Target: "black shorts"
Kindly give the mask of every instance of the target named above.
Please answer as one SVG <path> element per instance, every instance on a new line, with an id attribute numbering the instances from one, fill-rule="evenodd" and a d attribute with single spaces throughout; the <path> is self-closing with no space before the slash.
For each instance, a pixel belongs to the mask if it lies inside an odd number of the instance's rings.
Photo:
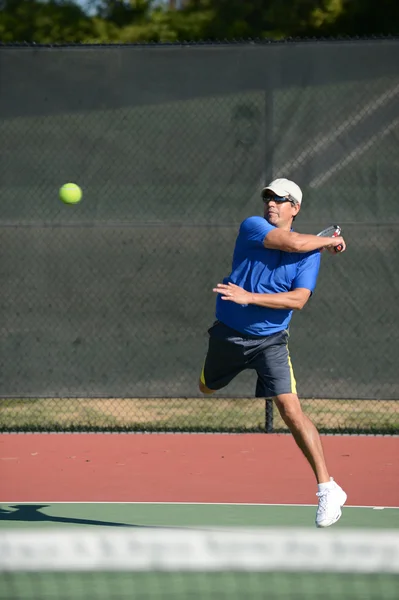
<path id="1" fill-rule="evenodd" d="M 296 384 L 288 348 L 288 331 L 284 330 L 264 337 L 248 337 L 234 330 L 217 320 L 208 331 L 209 335 L 209 346 L 201 376 L 202 383 L 211 390 L 218 390 L 224 388 L 243 370 L 252 369 L 256 371 L 258 376 L 255 396 L 268 398 L 287 393 L 296 393 Z"/>

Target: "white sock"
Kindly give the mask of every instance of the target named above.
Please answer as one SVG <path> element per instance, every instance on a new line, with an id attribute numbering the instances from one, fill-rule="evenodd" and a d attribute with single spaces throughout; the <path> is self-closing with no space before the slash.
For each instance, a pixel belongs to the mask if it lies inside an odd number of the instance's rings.
<path id="1" fill-rule="evenodd" d="M 318 484 L 318 492 L 321 492 L 327 489 L 329 489 L 333 486 L 333 482 L 332 477 L 331 480 L 329 482 L 325 482 Z"/>

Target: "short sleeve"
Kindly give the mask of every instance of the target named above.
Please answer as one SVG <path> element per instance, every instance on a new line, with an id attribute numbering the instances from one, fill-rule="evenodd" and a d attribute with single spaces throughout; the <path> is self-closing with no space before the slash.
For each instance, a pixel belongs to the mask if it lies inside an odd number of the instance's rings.
<path id="1" fill-rule="evenodd" d="M 320 265 L 321 254 L 319 250 L 310 253 L 303 257 L 299 264 L 298 263 L 297 273 L 292 284 L 292 289 L 301 288 L 309 289 L 312 293 L 316 286 Z"/>
<path id="2" fill-rule="evenodd" d="M 267 220 L 261 217 L 255 216 L 248 218 L 242 222 L 239 232 L 239 236 L 241 241 L 248 244 L 248 245 L 263 246 L 263 243 L 266 236 L 271 230 L 276 228 L 273 225 L 269 224 Z"/>

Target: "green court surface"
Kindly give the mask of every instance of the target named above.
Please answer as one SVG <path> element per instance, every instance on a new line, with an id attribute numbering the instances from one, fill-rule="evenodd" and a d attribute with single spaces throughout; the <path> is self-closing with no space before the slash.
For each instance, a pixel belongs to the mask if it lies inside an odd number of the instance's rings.
<path id="1" fill-rule="evenodd" d="M 314 527 L 316 506 L 292 505 L 209 504 L 159 503 L 62 503 L 18 504 L 0 504 L 0 528 L 24 528 L 75 527 L 79 526 L 96 527 L 255 527 Z M 360 528 L 399 529 L 399 508 L 359 507 L 344 507 L 342 518 L 333 528 Z"/>
<path id="2" fill-rule="evenodd" d="M 67 575 L 58 573 L 47 574 L 43 577 L 33 579 L 31 573 L 20 574 L 13 578 L 11 594 L 18 590 L 18 596 L 12 596 L 11 600 L 35 600 L 43 598 L 77 600 L 128 600 L 166 600 L 242 600 L 246 598 L 253 600 L 278 599 L 291 600 L 365 600 L 397 600 L 397 578 L 393 575 L 385 574 L 381 576 L 362 574 L 268 573 L 177 573 L 130 573 L 100 573 L 93 579 L 93 573 L 76 573 Z M 4 588 L 0 588 L 0 600 L 10 600 L 9 591 L 7 583 Z M 32 588 L 40 591 L 40 596 L 32 595 Z"/>

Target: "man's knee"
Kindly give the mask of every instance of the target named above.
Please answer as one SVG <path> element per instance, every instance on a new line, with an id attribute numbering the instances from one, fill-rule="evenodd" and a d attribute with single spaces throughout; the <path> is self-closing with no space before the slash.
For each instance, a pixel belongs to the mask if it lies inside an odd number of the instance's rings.
<path id="1" fill-rule="evenodd" d="M 288 393 L 286 394 L 282 394 L 275 397 L 274 401 L 279 411 L 282 418 L 286 424 L 294 423 L 302 419 L 303 415 L 302 408 L 297 395 L 298 394 Z"/>
<path id="2" fill-rule="evenodd" d="M 212 394 L 216 391 L 207 387 L 204 382 L 200 379 L 199 382 L 199 388 L 202 393 L 207 395 Z"/>

